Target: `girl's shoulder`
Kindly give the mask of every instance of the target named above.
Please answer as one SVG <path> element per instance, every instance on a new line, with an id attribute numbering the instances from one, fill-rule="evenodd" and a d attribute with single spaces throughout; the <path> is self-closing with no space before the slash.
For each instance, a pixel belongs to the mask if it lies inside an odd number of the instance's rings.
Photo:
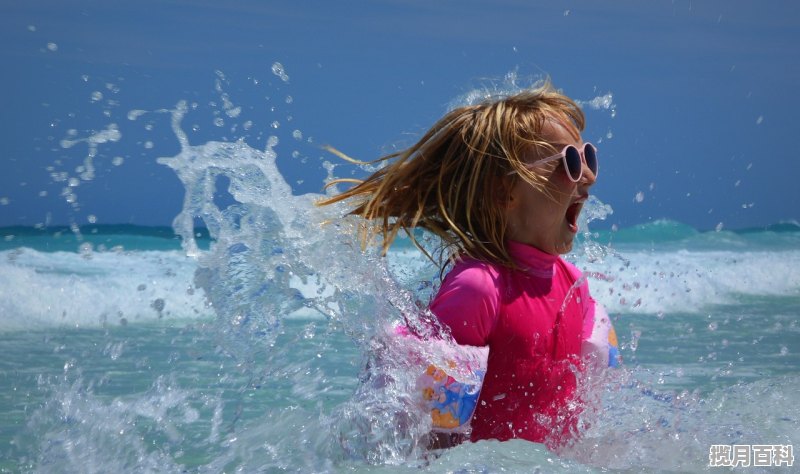
<path id="1" fill-rule="evenodd" d="M 482 286 L 489 285 L 495 286 L 499 283 L 503 273 L 503 266 L 469 257 L 463 257 L 458 259 L 452 268 L 445 277 L 445 280 L 451 279 L 470 280 Z"/>
<path id="2" fill-rule="evenodd" d="M 499 266 L 469 258 L 460 258 L 446 275 L 440 288 L 430 305 L 430 309 L 442 323 L 449 327 L 454 338 L 460 344 L 479 346 L 486 345 L 500 310 L 500 289 L 502 285 L 502 273 Z"/>
<path id="3" fill-rule="evenodd" d="M 440 301 L 444 297 L 456 297 L 460 300 L 469 300 L 473 303 L 480 301 L 488 307 L 498 308 L 501 290 L 504 286 L 504 267 L 488 262 L 467 257 L 463 257 L 458 259 L 444 278 L 437 297 Z"/>

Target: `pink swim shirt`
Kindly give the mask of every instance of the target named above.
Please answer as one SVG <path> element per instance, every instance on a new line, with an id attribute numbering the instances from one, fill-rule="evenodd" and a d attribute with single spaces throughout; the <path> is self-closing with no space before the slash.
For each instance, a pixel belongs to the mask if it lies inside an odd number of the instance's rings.
<path id="1" fill-rule="evenodd" d="M 573 288 L 582 275 L 575 267 L 558 256 L 548 254 L 526 244 L 508 241 L 508 250 L 519 269 L 515 270 L 502 266 L 467 258 L 458 261 L 446 277 L 430 308 L 440 321 L 449 328 L 456 342 L 463 345 L 489 346 L 488 364 L 478 403 L 472 420 L 471 440 L 521 438 L 553 447 L 561 445 L 575 436 L 580 412 L 576 391 L 576 371 L 582 371 L 581 350 L 582 341 L 589 338 L 594 320 L 594 302 L 585 281 Z"/>

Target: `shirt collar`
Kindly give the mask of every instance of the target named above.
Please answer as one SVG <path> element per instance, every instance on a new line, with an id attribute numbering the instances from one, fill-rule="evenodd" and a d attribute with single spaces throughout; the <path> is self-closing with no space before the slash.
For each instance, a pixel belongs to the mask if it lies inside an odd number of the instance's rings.
<path id="1" fill-rule="evenodd" d="M 549 254 L 527 244 L 515 241 L 508 240 L 506 243 L 509 252 L 514 261 L 524 272 L 534 276 L 545 278 L 552 278 L 554 274 L 554 265 L 559 255 Z"/>

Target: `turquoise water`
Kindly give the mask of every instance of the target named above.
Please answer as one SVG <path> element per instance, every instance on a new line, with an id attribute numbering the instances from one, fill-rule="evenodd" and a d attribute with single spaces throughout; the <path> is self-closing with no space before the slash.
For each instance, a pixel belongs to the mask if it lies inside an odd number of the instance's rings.
<path id="1" fill-rule="evenodd" d="M 82 228 L 78 227 L 60 226 L 41 228 L 18 226 L 0 228 L 0 250 L 11 250 L 22 247 L 45 252 L 54 252 L 58 251 L 71 252 L 84 250 L 117 251 L 128 249 L 139 251 L 156 250 L 179 250 L 181 241 L 171 227 L 152 227 L 129 225 L 96 225 Z M 203 248 L 208 248 L 209 238 L 208 231 L 202 228 L 197 230 L 195 237 Z"/>
<path id="2" fill-rule="evenodd" d="M 587 234 L 570 258 L 590 272 L 593 295 L 613 313 L 626 365 L 603 388 L 604 407 L 575 447 L 559 455 L 525 442 L 469 444 L 435 456 L 419 445 L 424 430 L 399 414 L 408 395 L 401 383 L 365 396 L 377 372 L 365 368 L 379 350 L 380 326 L 397 318 L 397 313 L 372 300 L 376 296 L 425 299 L 434 270 L 404 242 L 380 265 L 367 253 L 364 265 L 386 266 L 383 284 L 343 277 L 361 265 L 321 252 L 343 281 L 333 290 L 313 265 L 316 254 L 293 262 L 291 238 L 282 254 L 274 251 L 280 238 L 273 238 L 268 252 L 252 258 L 258 271 L 239 258 L 248 251 L 230 242 L 226 262 L 208 256 L 223 246 L 202 234 L 198 240 L 209 265 L 179 249 L 179 239 L 165 229 L 97 227 L 75 234 L 69 230 L 3 229 L 4 235 L 14 235 L 0 252 L 2 318 L 0 376 L 5 388 L 0 395 L 0 466 L 4 471 L 109 472 L 122 470 L 211 472 L 230 471 L 429 471 L 592 472 L 598 469 L 704 471 L 710 444 L 792 444 L 798 436 L 800 379 L 800 246 L 800 231 L 790 226 L 756 232 L 697 232 L 675 223 L 661 222 L 640 228 Z M 277 291 L 260 285 L 243 292 L 249 277 L 261 278 L 275 256 L 288 272 L 306 276 Z M 239 310 L 232 315 L 215 311 L 213 299 L 237 298 Z M 258 315 L 260 293 L 270 294 L 274 304 L 269 315 Z M 253 322 L 235 320 L 254 307 Z M 209 298 L 201 280 L 216 282 Z M 412 375 L 413 366 L 396 369 Z M 340 233 L 341 245 L 351 246 Z"/>

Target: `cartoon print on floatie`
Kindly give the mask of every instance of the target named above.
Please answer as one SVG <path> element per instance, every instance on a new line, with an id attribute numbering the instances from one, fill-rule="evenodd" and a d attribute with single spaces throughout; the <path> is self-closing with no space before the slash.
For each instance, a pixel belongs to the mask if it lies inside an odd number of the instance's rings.
<path id="1" fill-rule="evenodd" d="M 608 366 L 614 368 L 618 368 L 621 364 L 621 355 L 619 350 L 617 336 L 613 327 L 611 325 L 608 335 L 609 353 Z"/>
<path id="2" fill-rule="evenodd" d="M 477 379 L 477 383 L 465 383 L 457 380 L 440 368 L 431 363 L 417 381 L 417 385 L 427 406 L 431 413 L 431 419 L 434 429 L 454 430 L 462 426 L 467 426 L 477 404 L 483 375 L 485 371 L 477 368 L 473 373 Z M 455 365 L 455 361 L 448 361 L 453 369 Z"/>

